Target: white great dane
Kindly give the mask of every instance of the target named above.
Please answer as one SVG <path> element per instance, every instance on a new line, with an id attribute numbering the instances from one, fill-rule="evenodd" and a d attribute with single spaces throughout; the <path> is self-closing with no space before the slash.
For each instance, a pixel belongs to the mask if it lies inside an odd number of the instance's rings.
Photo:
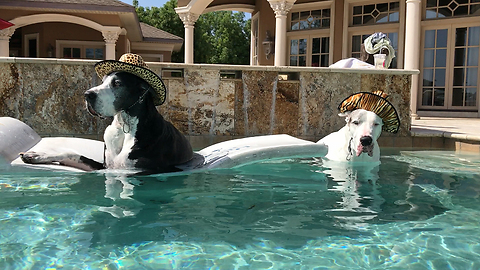
<path id="1" fill-rule="evenodd" d="M 351 95 L 341 102 L 338 108 L 341 111 L 339 115 L 345 117 L 346 125 L 338 131 L 328 135 L 317 142 L 328 146 L 328 152 L 325 159 L 335 161 L 362 162 L 368 162 L 379 163 L 380 157 L 380 150 L 377 141 L 381 134 L 382 130 L 394 133 L 398 132 L 400 121 L 397 113 L 394 107 L 390 102 L 386 100 L 387 95 L 381 91 L 375 92 L 362 92 Z"/>
<path id="2" fill-rule="evenodd" d="M 340 115 L 345 117 L 346 125 L 336 132 L 332 133 L 321 139 L 318 143 L 323 143 L 328 146 L 328 152 L 326 156 L 327 159 L 337 161 L 364 162 L 379 162 L 380 156 L 380 150 L 377 141 L 381 134 L 383 123 L 382 119 L 373 112 L 362 109 L 358 109 L 352 112 L 341 113 Z"/>

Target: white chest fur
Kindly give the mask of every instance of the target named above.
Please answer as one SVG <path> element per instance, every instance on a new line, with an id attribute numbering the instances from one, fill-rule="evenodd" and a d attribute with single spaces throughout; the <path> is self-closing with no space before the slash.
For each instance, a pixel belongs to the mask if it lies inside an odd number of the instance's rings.
<path id="1" fill-rule="evenodd" d="M 105 154 L 106 168 L 120 169 L 133 168 L 135 164 L 135 160 L 130 160 L 128 157 L 135 142 L 135 136 L 138 119 L 134 117 L 124 117 L 120 114 L 115 115 L 112 123 L 106 129 L 104 135 L 105 147 L 106 145 Z"/>

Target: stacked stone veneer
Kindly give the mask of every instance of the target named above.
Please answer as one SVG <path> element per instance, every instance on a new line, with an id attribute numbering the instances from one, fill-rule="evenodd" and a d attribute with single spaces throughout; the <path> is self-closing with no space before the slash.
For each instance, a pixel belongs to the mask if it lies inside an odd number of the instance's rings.
<path id="1" fill-rule="evenodd" d="M 342 127 L 345 123 L 343 118 L 337 116 L 337 106 L 346 96 L 359 91 L 369 91 L 384 90 L 399 113 L 402 123 L 399 133 L 394 136 L 410 136 L 410 77 L 416 72 L 401 70 L 363 70 L 316 68 L 286 68 L 212 65 L 192 65 L 160 63 L 156 64 L 150 63 L 151 69 L 158 73 L 170 74 L 171 69 L 183 71 L 183 77 L 163 77 L 169 92 L 166 103 L 158 108 L 161 113 L 187 136 L 196 148 L 220 141 L 240 137 L 284 133 L 311 140 L 316 140 Z M 8 116 L 17 118 L 25 122 L 43 136 L 74 136 L 101 139 L 104 130 L 110 121 L 91 116 L 84 109 L 83 93 L 91 87 L 100 83 L 93 69 L 94 61 L 77 61 L 53 59 L 2 58 L 0 62 L 0 116 Z M 222 78 L 225 71 L 235 74 L 237 78 Z M 289 80 L 279 80 L 279 75 L 283 75 L 288 74 Z"/>

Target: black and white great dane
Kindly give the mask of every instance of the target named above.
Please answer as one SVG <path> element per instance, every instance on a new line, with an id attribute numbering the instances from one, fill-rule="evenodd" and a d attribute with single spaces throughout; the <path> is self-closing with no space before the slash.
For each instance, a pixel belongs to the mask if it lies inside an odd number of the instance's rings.
<path id="1" fill-rule="evenodd" d="M 68 153 L 54 154 L 31 152 L 21 153 L 21 158 L 25 163 L 38 164 L 59 164 L 74 167 L 88 171 L 102 169 L 139 169 L 146 172 L 155 173 L 161 173 L 179 171 L 175 166 L 190 161 L 193 156 L 191 145 L 184 135 L 158 113 L 151 95 L 151 86 L 141 78 L 128 72 L 113 72 L 103 78 L 103 83 L 86 91 L 85 98 L 87 110 L 94 116 L 105 117 L 113 117 L 113 121 L 106 129 L 104 135 L 105 148 L 103 164 L 75 153 Z"/>

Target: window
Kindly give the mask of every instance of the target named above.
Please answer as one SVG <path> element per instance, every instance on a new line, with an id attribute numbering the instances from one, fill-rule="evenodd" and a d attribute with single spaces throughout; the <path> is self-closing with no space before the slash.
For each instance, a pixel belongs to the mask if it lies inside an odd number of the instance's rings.
<path id="1" fill-rule="evenodd" d="M 316 67 L 328 67 L 329 65 L 329 37 L 316 37 L 312 39 L 312 47 L 311 62 L 311 66 Z"/>
<path id="2" fill-rule="evenodd" d="M 290 42 L 290 66 L 306 66 L 307 48 L 307 39 L 292 39 Z"/>
<path id="3" fill-rule="evenodd" d="M 450 110 L 478 112 L 478 84 L 480 53 L 480 22 L 464 17 L 480 13 L 480 0 L 427 0 L 424 4 L 424 20 L 422 29 L 423 37 L 423 49 L 421 77 L 422 79 L 419 83 L 419 108 L 431 110 Z"/>
<path id="4" fill-rule="evenodd" d="M 362 35 L 353 35 L 351 39 L 352 48 L 351 51 L 351 57 L 356 58 L 360 58 L 361 50 L 361 46 L 366 38 L 370 36 L 372 34 L 364 34 Z M 398 48 L 398 33 L 396 32 L 393 32 L 389 33 L 384 33 L 387 35 L 391 42 L 391 44 L 395 51 L 395 55 L 396 57 L 392 59 L 392 61 L 390 65 L 390 68 L 397 68 Z"/>
<path id="5" fill-rule="evenodd" d="M 390 68 L 402 68 L 403 46 L 403 32 L 400 21 L 400 13 L 405 11 L 405 3 L 399 1 L 371 2 L 365 2 L 361 5 L 357 5 L 358 1 L 351 1 L 349 8 L 350 15 L 348 27 L 348 43 L 344 53 L 344 57 L 360 58 L 361 46 L 366 38 L 376 32 L 381 32 L 387 35 L 391 42 L 391 44 L 395 51 L 395 56 L 390 64 Z"/>
<path id="6" fill-rule="evenodd" d="M 290 30 L 294 31 L 299 30 L 317 29 L 324 28 L 330 28 L 330 16 L 331 18 L 330 12 L 331 12 L 329 8 L 326 9 L 310 10 L 309 11 L 293 12 L 290 13 Z"/>
<path id="7" fill-rule="evenodd" d="M 476 106 L 477 94 L 477 82 L 479 62 L 479 46 L 480 26 L 474 27 L 460 27 L 455 29 L 455 45 L 454 54 L 453 79 L 452 106 L 458 106 L 469 107 Z"/>
<path id="8" fill-rule="evenodd" d="M 253 65 L 258 65 L 259 63 L 258 59 L 259 51 L 259 18 L 259 13 L 258 13 L 253 16 L 253 17 L 251 21 L 251 55 L 250 64 Z"/>
<path id="9" fill-rule="evenodd" d="M 426 6 L 426 12 L 425 17 L 426 19 L 449 18 L 454 17 L 472 15 L 480 13 L 480 1 L 476 0 L 427 0 L 425 4 Z"/>
<path id="10" fill-rule="evenodd" d="M 448 29 L 438 29 L 436 30 L 429 30 L 425 32 L 424 53 L 422 100 L 422 105 L 427 106 L 445 106 L 445 81 L 446 71 L 447 49 L 447 43 Z"/>
<path id="11" fill-rule="evenodd" d="M 400 5 L 398 1 L 394 2 L 374 3 L 371 4 L 354 6 L 353 7 L 353 16 L 352 25 L 364 25 L 380 23 L 399 22 L 399 15 Z"/>
<path id="12" fill-rule="evenodd" d="M 295 5 L 289 16 L 289 22 L 290 28 L 287 34 L 288 40 L 288 62 L 290 66 L 328 67 L 330 63 L 331 59 L 330 37 L 333 33 L 333 29 L 331 29 L 331 3 L 324 3 L 320 5 L 317 3 L 307 3 Z"/>
<path id="13" fill-rule="evenodd" d="M 56 44 L 57 50 L 57 57 L 63 58 L 74 59 L 88 59 L 103 60 L 105 57 L 105 46 L 103 42 L 74 41 L 67 41 L 57 40 Z"/>
<path id="14" fill-rule="evenodd" d="M 422 80 L 421 84 L 421 107 L 428 109 L 443 109 L 468 110 L 477 111 L 478 87 L 480 36 L 480 26 L 472 26 L 450 25 L 452 26 L 424 30 L 424 46 L 422 72 L 421 76 Z"/>
<path id="15" fill-rule="evenodd" d="M 305 38 L 290 38 L 290 49 L 289 66 L 301 66 L 324 67 L 329 67 L 329 54 L 330 38 L 312 35 Z"/>
<path id="16" fill-rule="evenodd" d="M 81 58 L 81 50 L 80 48 L 64 47 L 63 50 L 62 58 Z"/>
<path id="17" fill-rule="evenodd" d="M 24 36 L 24 45 L 25 43 L 24 50 L 24 56 L 27 57 L 34 57 L 32 58 L 40 57 L 39 54 L 39 42 L 38 44 L 39 37 L 39 33 L 36 33 L 32 34 L 28 34 Z"/>
<path id="18" fill-rule="evenodd" d="M 85 58 L 90 59 L 95 59 L 100 60 L 104 59 L 104 52 L 103 48 L 92 48 L 86 47 L 85 50 Z"/>

